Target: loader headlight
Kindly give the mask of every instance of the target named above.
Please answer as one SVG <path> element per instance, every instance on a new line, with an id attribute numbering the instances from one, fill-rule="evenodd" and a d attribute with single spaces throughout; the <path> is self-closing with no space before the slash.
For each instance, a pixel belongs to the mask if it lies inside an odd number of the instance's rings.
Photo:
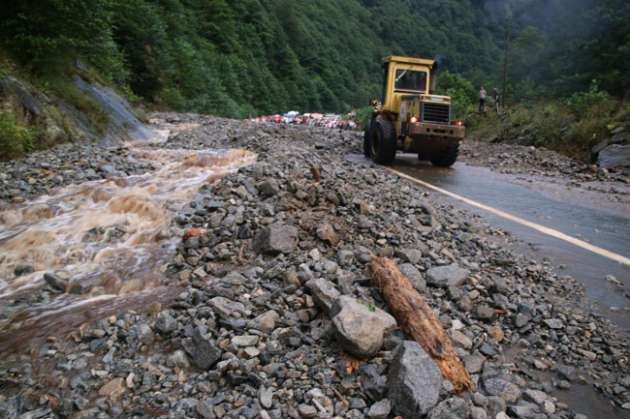
<path id="1" fill-rule="evenodd" d="M 410 123 L 414 124 L 418 122 L 418 118 L 416 116 L 412 116 L 410 119 Z"/>

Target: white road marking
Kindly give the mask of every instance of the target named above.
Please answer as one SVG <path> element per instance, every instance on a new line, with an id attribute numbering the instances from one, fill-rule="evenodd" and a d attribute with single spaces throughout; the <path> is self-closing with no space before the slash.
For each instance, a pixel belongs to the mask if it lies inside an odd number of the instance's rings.
<path id="1" fill-rule="evenodd" d="M 630 258 L 620 255 L 571 236 L 554 229 L 532 222 L 506 212 L 475 201 L 448 191 L 421 180 L 415 178 L 392 168 L 386 168 L 390 171 L 400 177 L 443 194 L 472 206 L 479 208 L 511 221 L 525 226 L 547 235 L 564 241 L 604 257 L 625 265 L 630 266 Z"/>

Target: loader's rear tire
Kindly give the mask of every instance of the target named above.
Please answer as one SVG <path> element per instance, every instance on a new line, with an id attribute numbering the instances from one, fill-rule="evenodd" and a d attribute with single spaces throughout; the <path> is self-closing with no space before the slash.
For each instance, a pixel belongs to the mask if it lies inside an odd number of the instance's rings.
<path id="1" fill-rule="evenodd" d="M 396 137 L 393 125 L 390 121 L 384 120 L 376 120 L 371 124 L 370 133 L 370 154 L 372 158 L 376 163 L 386 165 L 390 164 L 394 161 L 396 153 Z"/>
<path id="2" fill-rule="evenodd" d="M 364 155 L 367 159 L 371 157 L 371 149 L 370 140 L 372 120 L 368 120 L 366 123 L 366 126 L 364 131 L 363 148 Z"/>
<path id="3" fill-rule="evenodd" d="M 453 165 L 456 161 L 458 156 L 459 148 L 459 143 L 455 143 L 448 146 L 439 154 L 432 157 L 430 161 L 433 165 L 441 167 L 449 167 Z"/>

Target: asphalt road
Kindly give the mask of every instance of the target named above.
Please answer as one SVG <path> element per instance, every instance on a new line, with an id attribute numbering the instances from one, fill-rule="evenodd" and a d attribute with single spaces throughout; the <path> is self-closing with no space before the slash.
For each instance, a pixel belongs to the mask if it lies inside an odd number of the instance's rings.
<path id="1" fill-rule="evenodd" d="M 582 242 L 592 245 L 621 259 L 630 258 L 630 208 L 607 203 L 602 199 L 577 189 L 558 189 L 557 185 L 545 185 L 544 180 L 532 179 L 528 182 L 523 182 L 523 177 L 499 174 L 485 168 L 469 166 L 458 162 L 451 168 L 438 168 L 418 160 L 414 155 L 403 155 L 398 157 L 392 169 L 439 188 L 542 227 L 549 228 Z M 444 197 L 455 205 L 471 210 L 483 216 L 490 224 L 508 231 L 521 240 L 524 245 L 521 250 L 539 261 L 545 258 L 558 268 L 558 273 L 571 275 L 583 284 L 593 308 L 616 323 L 622 330 L 630 331 L 630 298 L 625 294 L 630 294 L 630 266 L 569 242 L 541 232 L 522 224 L 445 195 Z M 623 284 L 623 289 L 605 279 L 607 275 L 612 275 Z"/>

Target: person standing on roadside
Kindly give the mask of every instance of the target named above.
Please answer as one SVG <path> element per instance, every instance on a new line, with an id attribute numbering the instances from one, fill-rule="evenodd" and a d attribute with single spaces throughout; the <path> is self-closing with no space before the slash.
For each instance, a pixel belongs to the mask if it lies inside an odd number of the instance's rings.
<path id="1" fill-rule="evenodd" d="M 483 85 L 482 85 L 479 92 L 479 113 L 485 113 L 485 103 L 487 95 L 487 93 Z"/>
<path id="2" fill-rule="evenodd" d="M 493 96 L 495 108 L 496 113 L 498 114 L 500 113 L 501 97 L 498 89 L 495 87 L 493 90 Z"/>

